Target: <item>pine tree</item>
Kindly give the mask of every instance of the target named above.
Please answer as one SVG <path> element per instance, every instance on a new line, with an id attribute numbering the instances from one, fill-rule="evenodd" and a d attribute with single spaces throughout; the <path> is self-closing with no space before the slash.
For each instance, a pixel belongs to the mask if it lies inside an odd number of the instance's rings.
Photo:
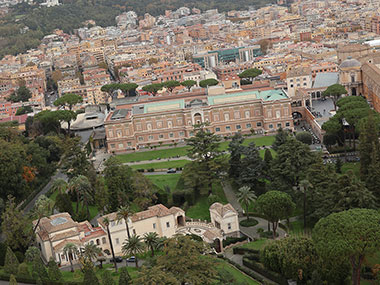
<path id="1" fill-rule="evenodd" d="M 126 267 L 124 267 L 120 269 L 119 283 L 117 284 L 122 285 L 127 285 L 132 284 L 131 282 L 131 278 Z"/>
<path id="2" fill-rule="evenodd" d="M 84 275 L 83 283 L 86 284 L 96 285 L 100 285 L 99 281 L 94 271 L 94 270 L 92 262 L 86 262 L 84 265 L 83 269 Z"/>
<path id="3" fill-rule="evenodd" d="M 16 275 L 18 271 L 19 262 L 17 259 L 16 255 L 15 255 L 10 247 L 8 247 L 7 250 L 5 258 L 4 271 L 9 274 L 13 274 Z"/>
<path id="4" fill-rule="evenodd" d="M 338 157 L 335 165 L 336 174 L 337 173 L 342 173 L 341 169 L 342 167 L 342 160 L 339 158 Z"/>
<path id="5" fill-rule="evenodd" d="M 368 170 L 372 160 L 374 148 L 378 148 L 379 143 L 378 140 L 378 129 L 375 122 L 373 113 L 374 112 L 370 111 L 367 119 L 363 121 L 360 134 L 360 143 L 359 147 L 360 155 L 360 174 L 363 181 L 365 181 L 368 174 Z"/>
<path id="6" fill-rule="evenodd" d="M 289 136 L 288 131 L 285 131 L 281 128 L 279 128 L 275 137 L 275 141 L 273 142 L 272 147 L 276 152 L 278 148 L 285 143 Z"/>
<path id="7" fill-rule="evenodd" d="M 58 281 L 62 279 L 62 274 L 58 267 L 57 263 L 51 258 L 48 263 L 48 271 L 49 279 L 53 281 Z"/>
<path id="8" fill-rule="evenodd" d="M 233 136 L 231 141 L 229 144 L 228 149 L 230 153 L 229 166 L 229 177 L 236 179 L 239 177 L 241 165 L 241 159 L 243 148 L 242 144 L 244 140 L 240 132 L 238 132 Z"/>
<path id="9" fill-rule="evenodd" d="M 115 283 L 110 272 L 111 271 L 106 270 L 102 273 L 101 277 L 102 283 L 102 285 L 114 285 Z"/>
<path id="10" fill-rule="evenodd" d="M 373 146 L 372 160 L 370 165 L 369 166 L 368 170 L 368 174 L 365 181 L 367 189 L 371 191 L 373 195 L 377 198 L 378 201 L 380 201 L 380 187 L 379 189 L 380 181 L 380 152 L 379 147 Z"/>
<path id="11" fill-rule="evenodd" d="M 17 285 L 18 284 L 16 279 L 14 275 L 12 273 L 10 276 L 9 284 L 12 285 Z"/>

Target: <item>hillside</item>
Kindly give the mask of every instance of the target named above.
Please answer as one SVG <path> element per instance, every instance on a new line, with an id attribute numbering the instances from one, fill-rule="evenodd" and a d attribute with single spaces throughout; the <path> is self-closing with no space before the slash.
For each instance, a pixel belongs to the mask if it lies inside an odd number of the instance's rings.
<path id="1" fill-rule="evenodd" d="M 107 26 L 115 25 L 115 17 L 125 11 L 134 10 L 140 17 L 147 13 L 154 16 L 163 15 L 167 9 L 174 10 L 184 6 L 191 8 L 196 7 L 203 11 L 216 8 L 220 11 L 239 10 L 248 8 L 250 6 L 261 7 L 273 2 L 269 0 L 188 0 L 130 0 L 126 1 L 118 0 L 107 1 L 101 0 L 80 0 L 76 1 L 64 0 L 62 5 L 49 8 L 42 8 L 38 5 L 32 6 L 24 3 L 14 6 L 12 13 L 0 21 L 0 58 L 7 54 L 16 54 L 37 46 L 42 38 L 56 29 L 61 29 L 68 33 L 72 32 L 75 29 L 81 27 L 83 22 L 90 19 L 95 20 L 97 24 L 104 27 Z M 26 26 L 30 29 L 22 34 L 21 29 Z"/>

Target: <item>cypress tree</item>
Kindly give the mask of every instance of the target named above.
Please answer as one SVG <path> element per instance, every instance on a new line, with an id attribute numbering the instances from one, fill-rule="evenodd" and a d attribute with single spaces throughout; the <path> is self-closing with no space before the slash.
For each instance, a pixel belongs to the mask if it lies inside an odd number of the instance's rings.
<path id="1" fill-rule="evenodd" d="M 110 272 L 107 270 L 105 270 L 102 274 L 101 279 L 102 281 L 102 285 L 114 285 L 115 283 Z"/>
<path id="2" fill-rule="evenodd" d="M 14 275 L 12 273 L 10 276 L 9 284 L 12 285 L 17 285 L 18 284 L 16 279 Z"/>
<path id="3" fill-rule="evenodd" d="M 131 282 L 131 278 L 126 267 L 124 267 L 120 269 L 119 283 L 117 284 L 122 285 L 127 285 L 132 284 Z"/>
<path id="4" fill-rule="evenodd" d="M 19 262 L 17 259 L 16 255 L 15 255 L 10 247 L 7 247 L 7 250 L 5 258 L 4 271 L 9 274 L 13 274 L 16 275 L 18 271 Z"/>
<path id="5" fill-rule="evenodd" d="M 57 263 L 51 258 L 50 259 L 48 263 L 48 271 L 49 279 L 53 281 L 57 281 L 61 280 L 62 276 L 62 274 L 58 267 Z"/>

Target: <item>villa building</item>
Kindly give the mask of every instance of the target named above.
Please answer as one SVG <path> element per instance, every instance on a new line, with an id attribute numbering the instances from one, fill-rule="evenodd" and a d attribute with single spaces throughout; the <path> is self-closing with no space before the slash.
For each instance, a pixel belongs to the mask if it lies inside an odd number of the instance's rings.
<path id="1" fill-rule="evenodd" d="M 229 93 L 221 86 L 208 87 L 207 94 L 201 94 L 176 97 L 171 96 L 151 102 L 137 102 L 111 112 L 106 119 L 105 124 L 108 152 L 121 152 L 157 144 L 161 142 L 166 143 L 180 142 L 193 135 L 193 124 L 208 123 L 207 128 L 218 135 L 231 135 L 236 132 L 249 133 L 253 130 L 257 133 L 275 132 L 280 127 L 293 130 L 293 122 L 291 105 L 292 101 L 284 90 L 280 89 L 265 88 L 248 90 L 236 89 Z"/>
<path id="2" fill-rule="evenodd" d="M 137 235 L 141 237 L 150 232 L 156 232 L 159 237 L 172 237 L 176 234 L 195 234 L 202 237 L 205 242 L 217 244 L 217 251 L 222 251 L 221 242 L 226 236 L 240 236 L 240 231 L 237 212 L 230 204 L 224 205 L 215 202 L 210 208 L 211 223 L 186 219 L 184 211 L 177 207 L 168 208 L 161 204 L 149 207 L 147 210 L 133 214 L 127 221 L 123 219 L 118 222 L 116 213 L 108 214 L 97 219 L 99 226 L 95 227 L 91 225 L 88 221 L 80 222 L 75 222 L 68 213 L 62 213 L 43 218 L 39 222 L 36 232 L 36 241 L 41 251 L 41 255 L 46 262 L 52 258 L 61 265 L 65 265 L 69 264 L 69 257 L 76 263 L 80 257 L 74 254 L 70 257 L 64 253 L 64 248 L 66 244 L 71 243 L 75 244 L 80 252 L 86 244 L 91 243 L 95 244 L 100 248 L 105 256 L 111 257 L 110 243 L 107 230 L 109 230 L 115 255 L 122 255 L 122 244 L 128 238 L 126 224 L 128 224 L 130 235 Z M 108 229 L 104 222 L 104 218 L 108 218 L 109 222 Z M 32 224 L 37 225 L 37 219 Z"/>

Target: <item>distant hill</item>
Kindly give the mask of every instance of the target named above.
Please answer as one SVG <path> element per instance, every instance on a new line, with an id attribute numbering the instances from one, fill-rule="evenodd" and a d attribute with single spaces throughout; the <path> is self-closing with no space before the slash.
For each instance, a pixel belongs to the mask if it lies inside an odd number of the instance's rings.
<path id="1" fill-rule="evenodd" d="M 0 58 L 7 54 L 14 54 L 23 52 L 38 45 L 43 36 L 49 34 L 55 29 L 61 29 L 70 34 L 75 29 L 81 27 L 83 22 L 90 19 L 95 20 L 96 24 L 104 27 L 107 26 L 115 25 L 115 17 L 125 11 L 134 10 L 140 17 L 147 13 L 154 16 L 163 15 L 166 10 L 175 10 L 184 6 L 191 8 L 195 7 L 203 11 L 217 8 L 220 12 L 225 11 L 247 9 L 250 5 L 258 8 L 273 2 L 272 0 L 126 0 L 80 0 L 74 1 L 68 0 L 64 0 L 62 5 L 49 8 L 41 7 L 37 4 L 33 6 L 24 3 L 14 6 L 12 13 L 0 21 Z M 25 26 L 29 27 L 28 31 L 21 33 L 21 29 Z"/>

